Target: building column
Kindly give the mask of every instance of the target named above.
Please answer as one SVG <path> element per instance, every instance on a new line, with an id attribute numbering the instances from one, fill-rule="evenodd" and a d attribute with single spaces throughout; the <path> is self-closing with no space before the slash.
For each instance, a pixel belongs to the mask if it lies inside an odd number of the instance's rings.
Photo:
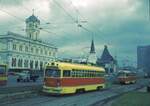
<path id="1" fill-rule="evenodd" d="M 16 58 L 16 68 L 18 68 L 18 60 L 20 59 Z"/>
<path id="2" fill-rule="evenodd" d="M 26 68 L 30 69 L 30 59 L 28 59 L 28 67 Z"/>
<path id="3" fill-rule="evenodd" d="M 12 50 L 12 44 L 13 46 L 12 41 L 12 40 L 8 40 L 8 50 Z"/>
<path id="4" fill-rule="evenodd" d="M 35 69 L 35 60 L 33 60 L 33 69 Z"/>
<path id="5" fill-rule="evenodd" d="M 12 68 L 12 56 L 8 56 L 8 68 Z"/>
<path id="6" fill-rule="evenodd" d="M 40 68 L 40 60 L 38 58 L 37 62 L 38 60 L 38 71 Z"/>
<path id="7" fill-rule="evenodd" d="M 22 58 L 22 68 L 26 68 L 24 64 L 25 60 L 26 59 Z"/>

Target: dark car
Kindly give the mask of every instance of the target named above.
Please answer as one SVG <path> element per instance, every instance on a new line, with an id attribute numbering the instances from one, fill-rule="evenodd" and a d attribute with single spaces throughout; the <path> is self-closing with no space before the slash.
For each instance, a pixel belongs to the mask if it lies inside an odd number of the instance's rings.
<path id="1" fill-rule="evenodd" d="M 150 92 L 150 82 L 149 85 L 147 87 L 147 92 Z"/>
<path id="2" fill-rule="evenodd" d="M 36 82 L 36 81 L 39 77 L 36 73 L 29 71 L 23 71 L 19 73 L 18 74 L 17 82 L 22 82 L 20 81 L 27 82 L 31 81 Z"/>

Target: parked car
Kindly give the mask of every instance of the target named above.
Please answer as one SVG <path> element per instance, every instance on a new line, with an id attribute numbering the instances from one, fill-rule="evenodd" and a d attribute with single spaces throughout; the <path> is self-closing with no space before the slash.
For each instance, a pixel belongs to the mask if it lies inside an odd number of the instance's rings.
<path id="1" fill-rule="evenodd" d="M 147 92 L 150 92 L 150 86 L 147 86 Z"/>
<path id="2" fill-rule="evenodd" d="M 20 81 L 27 82 L 31 81 L 36 82 L 36 80 L 37 80 L 39 76 L 36 74 L 34 72 L 25 70 L 26 71 L 23 71 L 19 73 L 18 74 L 17 82 L 22 82 Z"/>

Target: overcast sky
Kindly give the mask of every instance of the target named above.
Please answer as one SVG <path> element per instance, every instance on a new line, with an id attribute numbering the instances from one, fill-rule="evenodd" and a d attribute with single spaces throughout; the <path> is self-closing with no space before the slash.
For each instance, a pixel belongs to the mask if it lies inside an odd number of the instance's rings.
<path id="1" fill-rule="evenodd" d="M 148 15 L 148 0 L 0 0 L 0 34 L 5 34 L 10 31 L 21 34 L 25 36 L 25 24 L 24 20 L 29 17 L 32 13 L 32 9 L 34 9 L 34 13 L 41 21 L 41 27 L 45 30 L 49 31 L 49 33 L 41 30 L 40 37 L 41 39 L 45 40 L 54 44 L 58 47 L 59 51 L 59 56 L 77 57 L 87 53 L 91 42 L 92 37 L 93 35 L 95 43 L 97 55 L 100 58 L 104 45 L 108 45 L 109 50 L 114 57 L 116 55 L 119 60 L 129 60 L 132 62 L 136 62 L 136 50 L 138 45 L 146 45 L 150 44 L 150 35 L 149 37 L 150 29 L 150 23 Z M 83 26 L 82 28 L 78 26 L 76 22 L 75 21 L 79 20 L 79 24 Z M 51 24 L 45 24 L 49 22 Z"/>

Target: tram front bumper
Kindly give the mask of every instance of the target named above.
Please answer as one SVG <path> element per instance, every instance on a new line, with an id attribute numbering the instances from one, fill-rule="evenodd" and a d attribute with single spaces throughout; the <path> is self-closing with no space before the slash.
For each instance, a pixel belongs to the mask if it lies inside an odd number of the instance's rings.
<path id="1" fill-rule="evenodd" d="M 62 88 L 58 87 L 51 87 L 43 86 L 43 90 L 42 91 L 46 93 L 57 94 L 61 94 L 62 92 Z"/>

